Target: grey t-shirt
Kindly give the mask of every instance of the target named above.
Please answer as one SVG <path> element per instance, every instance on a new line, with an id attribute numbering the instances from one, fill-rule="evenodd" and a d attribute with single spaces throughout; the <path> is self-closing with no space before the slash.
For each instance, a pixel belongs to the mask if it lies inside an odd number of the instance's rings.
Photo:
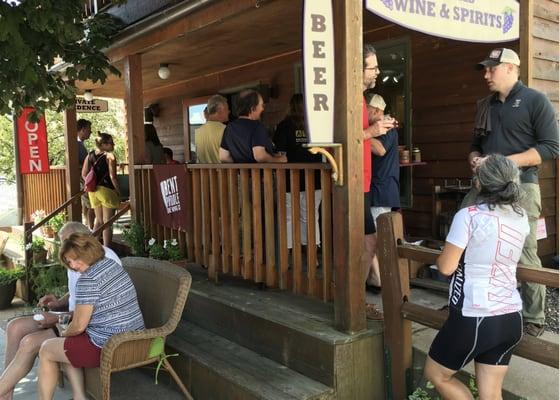
<path id="1" fill-rule="evenodd" d="M 503 103 L 498 98 L 496 93 L 490 101 L 491 131 L 485 136 L 475 136 L 471 149 L 485 155 L 497 153 L 507 156 L 511 154 L 523 152 L 531 148 L 535 148 L 543 160 L 556 158 L 559 152 L 559 133 L 554 108 L 545 95 L 533 89 L 526 87 L 519 80 L 513 88 Z M 521 183 L 538 183 L 538 177 L 537 166 L 521 168 Z"/>

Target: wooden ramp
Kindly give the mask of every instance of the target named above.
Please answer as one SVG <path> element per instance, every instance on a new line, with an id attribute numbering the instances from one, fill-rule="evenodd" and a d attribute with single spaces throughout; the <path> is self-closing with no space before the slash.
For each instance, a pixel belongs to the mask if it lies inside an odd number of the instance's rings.
<path id="1" fill-rule="evenodd" d="M 334 316 L 333 305 L 275 290 L 261 290 L 241 280 L 225 280 L 221 286 L 208 282 L 206 270 L 188 265 L 194 279 L 182 321 L 174 335 L 168 339 L 169 354 L 177 352 L 182 356 L 170 359 L 196 400 L 243 399 L 384 399 L 383 336 L 383 323 L 370 321 L 367 330 L 355 335 L 344 334 L 334 329 Z"/>

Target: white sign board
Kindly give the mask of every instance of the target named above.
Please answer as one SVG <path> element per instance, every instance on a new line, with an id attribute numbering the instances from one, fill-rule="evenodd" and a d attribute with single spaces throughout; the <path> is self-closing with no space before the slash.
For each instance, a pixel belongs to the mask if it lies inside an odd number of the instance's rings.
<path id="1" fill-rule="evenodd" d="M 495 43 L 512 41 L 519 38 L 519 3 L 515 0 L 377 0 L 366 0 L 366 9 L 390 21 L 413 30 L 440 37 L 471 42 Z"/>
<path id="2" fill-rule="evenodd" d="M 306 113 L 307 132 L 311 144 L 326 144 L 333 143 L 335 77 L 334 64 L 334 35 L 332 5 L 330 0 L 305 0 L 304 4 L 303 43 L 303 56 L 305 109 Z"/>
<path id="3" fill-rule="evenodd" d="M 91 113 L 108 112 L 108 101 L 106 100 L 96 99 L 89 101 L 82 98 L 76 98 L 76 111 L 80 113 Z"/>

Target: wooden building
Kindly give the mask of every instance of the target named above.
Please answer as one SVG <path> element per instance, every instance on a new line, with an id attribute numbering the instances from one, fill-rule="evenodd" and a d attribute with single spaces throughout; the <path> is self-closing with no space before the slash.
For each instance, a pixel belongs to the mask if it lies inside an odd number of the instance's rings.
<path id="1" fill-rule="evenodd" d="M 437 37 L 417 32 L 381 18 L 362 8 L 362 2 L 333 0 L 336 42 L 337 112 L 335 140 L 344 143 L 344 167 L 348 182 L 344 188 L 329 188 L 325 219 L 335 228 L 333 233 L 323 226 L 323 255 L 311 250 L 306 260 L 309 266 L 320 256 L 326 264 L 320 272 L 310 266 L 304 273 L 294 264 L 294 274 L 288 268 L 286 250 L 256 246 L 242 254 L 224 250 L 230 242 L 218 242 L 224 224 L 234 220 L 219 202 L 220 194 L 231 193 L 236 183 L 249 190 L 248 176 L 262 178 L 266 188 L 273 188 L 272 172 L 245 166 L 229 173 L 222 167 L 188 165 L 185 169 L 194 194 L 192 203 L 190 232 L 178 232 L 159 226 L 150 217 L 151 198 L 148 187 L 152 179 L 151 166 L 135 165 L 143 150 L 144 109 L 159 110 L 153 121 L 164 145 L 173 148 L 177 160 L 189 161 L 193 150 L 191 136 L 196 122 L 193 116 L 211 95 L 219 93 L 232 97 L 243 88 L 257 88 L 266 95 L 266 107 L 263 122 L 271 130 L 284 117 L 291 94 L 302 90 L 302 0 L 213 0 L 167 1 L 129 0 L 125 6 L 113 7 L 109 4 L 109 10 L 129 24 L 106 52 L 112 63 L 123 72 L 122 77 L 112 77 L 101 87 L 85 82 L 77 84 L 81 90 L 92 90 L 94 96 L 124 98 L 127 108 L 132 208 L 135 214 L 160 238 L 178 237 L 192 260 L 210 265 L 210 277 L 215 280 L 220 273 L 234 275 L 297 293 L 334 301 L 337 327 L 346 333 L 369 332 L 379 327 L 365 324 L 363 295 L 359 275 L 348 266 L 359 263 L 362 246 L 359 240 L 361 225 L 350 225 L 359 219 L 357 194 L 360 182 L 359 125 L 361 109 L 361 44 L 368 41 L 377 47 L 381 71 L 378 89 L 388 101 L 390 110 L 402 123 L 400 142 L 410 148 L 419 146 L 425 165 L 402 168 L 402 195 L 405 229 L 409 236 L 430 237 L 441 227 L 433 225 L 441 211 L 457 208 L 456 198 L 438 197 L 435 186 L 449 186 L 457 179 L 466 184 L 471 177 L 467 163 L 476 101 L 487 94 L 485 83 L 474 65 L 485 57 L 496 44 L 470 43 Z M 520 51 L 523 82 L 546 93 L 557 107 L 559 98 L 556 49 L 559 3 L 549 0 L 521 1 L 521 39 L 503 45 Z M 557 249 L 557 198 L 556 161 L 546 163 L 541 167 L 542 215 L 546 220 L 547 238 L 539 240 L 539 253 L 547 266 Z M 329 378 L 335 390 L 324 398 L 384 398 L 381 374 L 359 376 L 367 362 L 356 356 L 352 364 L 356 375 L 347 387 Z M 382 366 L 382 341 L 372 335 L 351 350 L 364 346 L 373 359 L 372 365 Z M 237 228 L 258 242 L 261 238 L 250 221 Z M 253 197 L 258 191 L 258 205 L 265 209 L 274 202 L 253 185 Z M 248 272 L 235 264 L 246 265 L 248 254 L 255 256 L 255 269 Z M 209 204 L 220 211 L 219 216 L 198 217 Z M 170 77 L 164 81 L 157 76 L 161 64 L 169 65 Z M 266 229 L 274 222 L 274 213 L 264 216 Z M 318 166 L 321 171 L 324 183 L 329 180 L 327 168 Z M 274 167 L 274 174 L 280 175 L 281 167 Z M 271 227 L 265 235 L 275 235 Z M 231 180 L 238 173 L 239 181 Z"/>

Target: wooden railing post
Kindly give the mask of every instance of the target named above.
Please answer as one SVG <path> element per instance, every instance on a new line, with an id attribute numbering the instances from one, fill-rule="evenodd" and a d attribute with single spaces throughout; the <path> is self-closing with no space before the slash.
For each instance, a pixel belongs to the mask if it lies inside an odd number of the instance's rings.
<path id="1" fill-rule="evenodd" d="M 402 306 L 409 298 L 410 293 L 409 282 L 409 271 L 407 259 L 399 257 L 397 245 L 403 240 L 403 228 L 402 217 L 400 213 L 393 212 L 381 215 L 378 219 L 378 230 L 377 255 L 379 259 L 381 278 L 383 288 L 382 292 L 385 328 L 384 336 L 385 344 L 385 372 L 387 381 L 386 388 L 386 399 L 406 399 L 411 386 L 412 358 L 412 340 L 411 321 L 404 319 L 401 312 Z"/>
<path id="2" fill-rule="evenodd" d="M 66 178 L 66 199 L 70 199 L 77 193 L 81 191 L 80 187 L 81 167 L 79 160 L 77 141 L 76 109 L 73 107 L 65 110 L 64 117 L 64 132 L 66 145 L 66 170 L 65 174 Z M 82 221 L 82 213 L 81 200 L 70 204 L 68 208 L 68 221 Z"/>

